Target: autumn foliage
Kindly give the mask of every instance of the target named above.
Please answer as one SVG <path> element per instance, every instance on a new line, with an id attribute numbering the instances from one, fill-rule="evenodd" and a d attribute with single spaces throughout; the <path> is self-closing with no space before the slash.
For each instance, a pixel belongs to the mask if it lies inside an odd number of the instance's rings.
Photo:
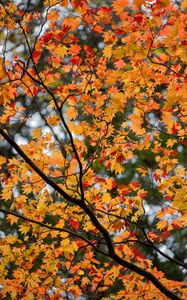
<path id="1" fill-rule="evenodd" d="M 186 147 L 187 95 L 186 89 L 187 79 L 187 1 L 158 0 L 154 1 L 137 0 L 89 1 L 45 0 L 37 7 L 22 3 L 28 1 L 0 1 L 0 51 L 0 155 L 0 213 L 1 234 L 0 245 L 0 299 L 130 299 L 160 299 L 187 299 L 185 276 L 187 267 L 185 259 L 181 259 L 177 252 L 185 248 L 185 239 L 181 238 L 187 224 L 187 198 L 185 162 Z M 163 259 L 183 274 L 183 279 L 176 279 L 174 272 L 168 278 L 166 269 L 157 264 Z M 176 239 L 177 247 L 172 251 Z"/>

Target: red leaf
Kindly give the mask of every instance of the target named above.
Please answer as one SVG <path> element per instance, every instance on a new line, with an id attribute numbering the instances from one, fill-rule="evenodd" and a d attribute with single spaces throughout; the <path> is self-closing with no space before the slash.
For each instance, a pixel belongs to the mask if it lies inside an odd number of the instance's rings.
<path id="1" fill-rule="evenodd" d="M 113 179 L 112 184 L 112 188 L 116 188 L 116 181 L 117 180 Z"/>
<path id="2" fill-rule="evenodd" d="M 71 219 L 69 222 L 70 225 L 72 229 L 77 230 L 78 230 L 80 226 L 79 222 L 75 221 L 77 220 Z"/>
<path id="3" fill-rule="evenodd" d="M 70 60 L 71 63 L 74 64 L 78 64 L 79 60 L 80 60 L 79 56 L 75 56 L 77 57 L 74 57 L 71 59 Z"/>

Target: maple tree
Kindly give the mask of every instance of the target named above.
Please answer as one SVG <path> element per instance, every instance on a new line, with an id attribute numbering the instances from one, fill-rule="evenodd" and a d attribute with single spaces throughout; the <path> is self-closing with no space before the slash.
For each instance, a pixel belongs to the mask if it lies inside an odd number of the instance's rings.
<path id="1" fill-rule="evenodd" d="M 155 265 L 155 257 L 162 257 L 184 272 L 187 268 L 186 262 L 167 249 L 168 244 L 179 232 L 184 235 L 187 222 L 186 173 L 185 167 L 187 106 L 186 102 L 187 64 L 186 45 L 187 17 L 187 0 L 177 3 L 167 0 L 148 1 L 140 0 L 113 0 L 108 4 L 95 1 L 46 0 L 39 3 L 34 9 L 29 0 L 27 4 L 17 1 L 0 1 L 1 50 L 0 63 L 0 121 L 1 149 L 0 163 L 1 189 L 0 203 L 1 225 L 4 230 L 0 242 L 1 252 L 0 299 L 75 299 L 79 296 L 88 299 L 187 299 L 186 279 L 167 278 L 167 272 Z M 177 250 L 186 246 L 181 239 Z"/>

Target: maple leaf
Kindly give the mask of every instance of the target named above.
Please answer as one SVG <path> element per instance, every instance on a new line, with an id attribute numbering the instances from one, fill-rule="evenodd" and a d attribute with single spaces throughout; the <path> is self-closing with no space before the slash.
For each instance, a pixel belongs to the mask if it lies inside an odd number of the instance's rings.
<path id="1" fill-rule="evenodd" d="M 113 5 L 114 11 L 118 14 L 119 14 L 123 12 L 126 7 L 127 9 L 128 4 L 129 6 L 129 1 L 127 0 L 115 0 L 117 1 L 113 1 L 112 7 Z"/>
<path id="2" fill-rule="evenodd" d="M 30 227 L 29 225 L 21 225 L 20 224 L 19 229 L 22 234 L 26 234 L 28 231 L 29 233 Z"/>
<path id="3" fill-rule="evenodd" d="M 54 49 L 54 53 L 59 56 L 62 57 L 64 57 L 67 53 L 67 47 L 63 45 L 63 46 L 60 45 Z"/>
<path id="4" fill-rule="evenodd" d="M 74 229 L 76 230 L 79 229 L 80 225 L 79 222 L 75 221 L 77 220 L 71 219 L 69 222 L 69 223 L 73 230 Z"/>
<path id="5" fill-rule="evenodd" d="M 187 71 L 186 64 L 186 0 L 175 4 L 170 0 L 149 1 L 141 0 L 114 0 L 110 2 L 78 0 L 46 0 L 40 5 L 30 3 L 17 5 L 17 1 L 4 1 L 0 6 L 1 47 L 0 62 L 0 166 L 1 202 L 0 209 L 1 237 L 0 241 L 1 255 L 1 276 L 0 299 L 45 299 L 77 298 L 116 299 L 187 299 L 185 269 L 185 263 L 171 256 L 168 250 L 169 240 L 173 242 L 176 257 L 184 257 L 186 239 L 185 234 L 187 209 L 185 160 L 186 154 L 185 126 L 187 121 L 186 96 Z"/>
<path id="6" fill-rule="evenodd" d="M 7 221 L 10 222 L 11 225 L 13 225 L 13 224 L 18 222 L 19 219 L 17 219 L 19 218 L 13 215 L 9 215 L 8 217 L 7 215 Z"/>
<path id="7" fill-rule="evenodd" d="M 7 189 L 2 190 L 1 195 L 2 199 L 6 201 L 9 201 L 7 200 L 11 199 L 12 195 L 12 186 L 8 187 L 7 188 Z"/>
<path id="8" fill-rule="evenodd" d="M 168 224 L 166 220 L 160 220 L 157 224 L 157 228 L 162 231 L 164 228 L 165 230 Z"/>
<path id="9" fill-rule="evenodd" d="M 87 7 L 86 3 L 87 5 L 87 0 L 71 0 L 71 3 L 74 8 L 79 12 L 82 13 L 85 9 Z"/>
<path id="10" fill-rule="evenodd" d="M 81 50 L 81 47 L 77 44 L 73 44 L 75 45 L 71 45 L 69 50 L 72 55 L 78 55 Z"/>
<path id="11" fill-rule="evenodd" d="M 109 59 L 111 57 L 112 53 L 112 45 L 110 45 L 106 46 L 103 50 L 103 53 L 104 57 L 108 58 Z"/>

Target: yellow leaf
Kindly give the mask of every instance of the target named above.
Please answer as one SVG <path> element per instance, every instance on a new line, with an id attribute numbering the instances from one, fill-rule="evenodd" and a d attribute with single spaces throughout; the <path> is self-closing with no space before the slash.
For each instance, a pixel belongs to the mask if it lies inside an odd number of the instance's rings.
<path id="1" fill-rule="evenodd" d="M 56 226 L 59 228 L 63 228 L 64 227 L 64 223 L 65 223 L 63 219 L 61 218 L 58 222 Z"/>
<path id="2" fill-rule="evenodd" d="M 25 280 L 24 271 L 16 270 L 14 270 L 13 273 L 14 278 L 15 278 L 19 280 L 19 282 L 23 282 Z"/>
<path id="3" fill-rule="evenodd" d="M 124 57 L 125 53 L 125 51 L 124 47 L 120 46 L 121 47 L 117 47 L 114 51 L 114 55 L 115 57 L 120 59 Z"/>
<path id="4" fill-rule="evenodd" d="M 88 284 L 89 282 L 90 284 L 90 280 L 86 277 L 83 277 L 82 280 L 82 285 L 84 286 Z"/>
<path id="5" fill-rule="evenodd" d="M 0 155 L 0 166 L 2 166 L 5 162 L 6 164 L 7 159 L 3 156 Z"/>
<path id="6" fill-rule="evenodd" d="M 179 176 L 186 176 L 186 174 L 184 173 L 186 173 L 185 169 L 181 166 L 177 169 L 176 174 Z"/>
<path id="7" fill-rule="evenodd" d="M 12 165 L 19 166 L 20 164 L 20 162 L 15 158 L 10 159 L 8 160 L 8 164 L 9 166 Z"/>
<path id="8" fill-rule="evenodd" d="M 157 229 L 162 230 L 166 228 L 168 224 L 166 220 L 160 220 L 157 224 L 157 226 L 156 224 Z"/>
<path id="9" fill-rule="evenodd" d="M 149 171 L 148 169 L 143 167 L 140 167 L 135 169 L 140 173 L 141 173 L 142 176 L 147 176 L 147 175 Z"/>
<path id="10" fill-rule="evenodd" d="M 33 279 L 33 273 L 31 278 L 31 275 L 28 281 L 29 286 L 34 289 L 35 288 L 37 288 L 39 286 L 37 281 L 36 280 L 35 275 Z"/>
<path id="11" fill-rule="evenodd" d="M 8 235 L 6 239 L 9 244 L 14 244 L 17 240 L 18 242 L 18 238 L 17 237 L 13 235 L 9 235 L 9 237 Z M 17 216 L 16 218 L 18 219 Z M 12 225 L 12 224 L 11 223 L 11 225 Z"/>
<path id="12" fill-rule="evenodd" d="M 11 200 L 12 194 L 12 187 L 8 187 L 4 189 L 3 189 L 1 193 L 1 196 L 3 200 L 8 201 L 10 198 Z"/>
<path id="13" fill-rule="evenodd" d="M 54 55 L 55 54 L 59 56 L 64 57 L 67 53 L 67 48 L 63 45 L 59 45 L 61 46 L 57 46 L 54 51 Z"/>
<path id="14" fill-rule="evenodd" d="M 93 224 L 89 221 L 88 221 L 84 223 L 83 229 L 87 231 L 89 231 L 93 230 Z"/>
<path id="15" fill-rule="evenodd" d="M 118 277 L 120 271 L 120 267 L 116 266 L 115 266 L 111 268 L 112 276 L 114 279 Z"/>
<path id="16" fill-rule="evenodd" d="M 35 298 L 35 297 L 33 293 L 28 293 L 27 296 L 27 300 L 34 300 Z"/>
<path id="17" fill-rule="evenodd" d="M 57 21 L 58 20 L 60 15 L 59 14 L 55 9 L 52 9 L 52 11 L 51 9 L 49 13 L 48 11 L 47 20 Z"/>
<path id="18" fill-rule="evenodd" d="M 120 174 L 124 172 L 124 165 L 123 167 L 120 163 L 116 162 L 111 165 L 111 169 L 113 172 L 114 170 L 116 174 Z"/>
<path id="19" fill-rule="evenodd" d="M 30 230 L 30 226 L 28 225 L 20 225 L 19 227 L 19 231 L 23 234 L 25 234 Z"/>
<path id="20" fill-rule="evenodd" d="M 79 135 L 83 133 L 84 129 L 84 127 L 80 124 L 78 124 L 73 130 L 75 134 Z"/>
<path id="21" fill-rule="evenodd" d="M 44 6 L 52 6 L 58 4 L 59 4 L 59 1 L 57 0 L 45 0 L 44 4 L 46 5 Z M 60 5 L 63 6 L 67 6 L 68 2 L 67 0 L 63 0 L 61 1 L 60 1 Z"/>
<path id="22" fill-rule="evenodd" d="M 49 116 L 47 119 L 48 124 L 51 125 L 57 125 L 59 122 L 59 117 L 55 115 L 53 116 Z"/>
<path id="23" fill-rule="evenodd" d="M 143 128 L 142 127 L 143 120 L 141 116 L 134 114 L 133 114 L 128 117 L 131 121 L 131 125 L 130 126 L 131 130 L 133 130 L 136 134 L 141 135 L 145 134 L 145 129 Z"/>
<path id="24" fill-rule="evenodd" d="M 111 57 L 112 53 L 112 45 L 107 45 L 103 50 L 103 56 L 109 59 Z"/>
<path id="25" fill-rule="evenodd" d="M 168 139 L 167 143 L 167 147 L 172 147 L 176 142 L 176 140 L 174 139 Z"/>
<path id="26" fill-rule="evenodd" d="M 67 16 L 69 17 L 65 18 L 64 17 L 63 24 L 66 25 L 71 28 L 72 31 L 76 30 L 79 25 L 80 25 L 81 19 L 82 18 L 78 17 L 77 18 L 74 16 L 70 17 L 72 16 Z"/>
<path id="27" fill-rule="evenodd" d="M 187 0 L 183 0 L 181 4 L 181 7 L 184 11 L 187 7 Z"/>
<path id="28" fill-rule="evenodd" d="M 76 119 L 77 115 L 78 115 L 78 111 L 73 107 L 69 107 L 66 113 L 70 120 L 71 119 Z"/>
<path id="29" fill-rule="evenodd" d="M 9 89 L 7 88 L 8 89 L 3 89 L 1 93 L 0 104 L 4 104 L 5 105 L 10 102 L 11 99 L 9 93 Z"/>
<path id="30" fill-rule="evenodd" d="M 32 130 L 32 134 L 33 138 L 40 138 L 41 136 L 41 129 L 39 128 L 34 129 Z"/>
<path id="31" fill-rule="evenodd" d="M 49 284 L 53 282 L 54 280 L 54 278 L 53 277 L 49 277 L 45 280 L 45 284 Z"/>
<path id="32" fill-rule="evenodd" d="M 184 188 L 182 188 L 176 191 L 178 192 L 175 193 L 174 202 L 173 200 L 173 205 L 178 208 L 183 210 L 187 210 L 187 195 L 186 190 L 187 190 L 185 186 Z"/>
<path id="33" fill-rule="evenodd" d="M 107 192 L 103 194 L 102 198 L 102 202 L 106 203 L 105 202 L 107 203 L 111 198 L 110 194 Z"/>
<path id="34" fill-rule="evenodd" d="M 60 232 L 59 234 L 61 238 L 65 239 L 70 235 L 66 232 Z"/>
<path id="35" fill-rule="evenodd" d="M 9 222 L 12 226 L 13 224 L 18 222 L 18 217 L 17 217 L 13 215 L 8 215 L 6 219 L 7 219 L 8 223 Z"/>
<path id="36" fill-rule="evenodd" d="M 128 6 L 129 2 L 128 0 L 118 0 L 114 1 L 112 5 L 115 12 L 118 14 L 122 13 L 127 6 Z"/>

